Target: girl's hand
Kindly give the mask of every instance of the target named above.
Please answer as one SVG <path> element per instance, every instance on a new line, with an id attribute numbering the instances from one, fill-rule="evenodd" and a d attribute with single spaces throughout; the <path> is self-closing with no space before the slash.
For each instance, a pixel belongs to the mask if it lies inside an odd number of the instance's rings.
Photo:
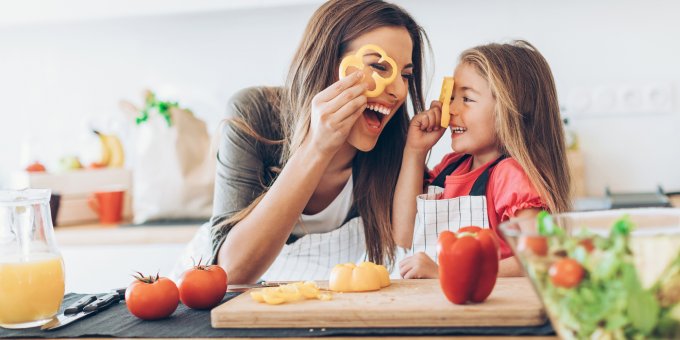
<path id="1" fill-rule="evenodd" d="M 359 82 L 364 77 L 364 72 L 355 72 L 331 85 L 319 93 L 312 99 L 310 132 L 307 138 L 315 147 L 314 149 L 318 150 L 325 154 L 334 154 L 343 145 L 356 121 L 363 113 L 367 105 L 367 98 L 363 93 L 367 90 L 367 85 Z"/>
<path id="2" fill-rule="evenodd" d="M 406 147 L 421 152 L 427 152 L 434 146 L 444 133 L 446 129 L 440 126 L 441 118 L 441 102 L 437 101 L 433 101 L 429 109 L 414 116 L 409 125 Z"/>
<path id="3" fill-rule="evenodd" d="M 400 274 L 405 279 L 427 279 L 438 278 L 438 266 L 428 255 L 423 252 L 419 252 L 412 256 L 403 259 L 399 264 Z"/>

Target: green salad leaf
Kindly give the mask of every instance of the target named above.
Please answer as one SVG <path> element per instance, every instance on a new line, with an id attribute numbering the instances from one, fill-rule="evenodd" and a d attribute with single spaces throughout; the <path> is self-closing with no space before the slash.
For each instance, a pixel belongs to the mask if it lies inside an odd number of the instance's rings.
<path id="1" fill-rule="evenodd" d="M 538 220 L 537 226 L 538 234 L 542 236 L 564 236 L 564 230 L 556 224 L 552 216 L 546 211 L 540 211 L 537 217 L 537 222 Z"/>

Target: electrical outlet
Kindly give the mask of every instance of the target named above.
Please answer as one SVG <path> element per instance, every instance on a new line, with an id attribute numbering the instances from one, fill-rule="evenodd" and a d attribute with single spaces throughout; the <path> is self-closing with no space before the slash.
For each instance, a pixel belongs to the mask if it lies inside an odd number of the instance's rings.
<path id="1" fill-rule="evenodd" d="M 619 89 L 619 95 L 616 110 L 617 111 L 624 114 L 627 113 L 639 113 L 644 111 L 643 108 L 644 100 L 642 90 L 638 86 L 627 85 L 623 86 Z"/>
<path id="2" fill-rule="evenodd" d="M 592 90 L 593 94 L 593 101 L 592 110 L 588 113 L 591 115 L 605 116 L 617 114 L 618 112 L 617 102 L 618 102 L 617 94 L 612 87 L 604 86 L 598 86 Z"/>
<path id="3" fill-rule="evenodd" d="M 672 83 L 655 83 L 647 86 L 644 91 L 644 95 L 645 105 L 650 111 L 658 113 L 673 113 L 673 97 L 674 89 Z"/>
<path id="4" fill-rule="evenodd" d="M 675 113 L 675 89 L 673 83 L 660 81 L 629 82 L 614 84 L 595 84 L 591 86 L 581 86 L 570 89 L 563 109 L 568 116 L 591 117 L 610 117 L 670 114 Z"/>

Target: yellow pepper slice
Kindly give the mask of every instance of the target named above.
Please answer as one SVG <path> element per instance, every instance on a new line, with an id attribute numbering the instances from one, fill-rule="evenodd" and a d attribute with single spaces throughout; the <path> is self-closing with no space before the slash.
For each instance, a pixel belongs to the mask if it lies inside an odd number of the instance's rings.
<path id="1" fill-rule="evenodd" d="M 454 81 L 453 77 L 444 77 L 441 89 L 439 100 L 442 104 L 441 113 L 441 121 L 440 123 L 441 127 L 448 128 L 450 121 L 450 103 L 454 85 Z"/>
<path id="2" fill-rule="evenodd" d="M 254 291 L 250 292 L 251 297 L 257 302 L 265 302 L 263 295 L 264 294 L 260 291 Z"/>
<path id="3" fill-rule="evenodd" d="M 332 296 L 328 293 L 320 293 L 320 290 L 316 283 L 312 281 L 308 281 L 306 282 L 296 282 L 275 287 L 269 287 L 252 291 L 250 294 L 251 298 L 256 302 L 265 303 L 272 305 L 283 304 L 283 303 L 300 301 L 307 299 L 331 300 Z"/>
<path id="4" fill-rule="evenodd" d="M 328 301 L 332 299 L 332 294 L 328 293 L 320 293 L 317 298 L 320 300 L 324 301 Z"/>
<path id="5" fill-rule="evenodd" d="M 371 76 L 375 82 L 375 88 L 372 90 L 367 90 L 364 94 L 368 97 L 376 97 L 383 93 L 386 86 L 390 84 L 396 79 L 397 73 L 397 66 L 395 61 L 390 57 L 387 54 L 381 47 L 373 44 L 367 44 L 358 49 L 355 54 L 344 57 L 341 62 L 339 67 L 340 79 L 345 78 L 348 67 L 355 67 L 362 71 L 366 65 L 363 62 L 363 56 L 366 51 L 375 51 L 381 56 L 378 62 L 382 62 L 385 61 L 390 64 L 392 71 L 388 78 L 384 78 L 376 72 L 374 70 Z"/>

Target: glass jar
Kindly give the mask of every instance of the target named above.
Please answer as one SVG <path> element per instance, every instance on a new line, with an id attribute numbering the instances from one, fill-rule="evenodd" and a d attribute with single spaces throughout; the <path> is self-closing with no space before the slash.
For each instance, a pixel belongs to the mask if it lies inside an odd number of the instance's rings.
<path id="1" fill-rule="evenodd" d="M 49 204 L 50 190 L 40 189 L 25 189 L 20 191 L 0 190 L 0 327 L 9 328 L 25 328 L 39 326 L 50 320 L 58 311 L 64 295 L 65 279 L 63 261 L 55 241 Z"/>

